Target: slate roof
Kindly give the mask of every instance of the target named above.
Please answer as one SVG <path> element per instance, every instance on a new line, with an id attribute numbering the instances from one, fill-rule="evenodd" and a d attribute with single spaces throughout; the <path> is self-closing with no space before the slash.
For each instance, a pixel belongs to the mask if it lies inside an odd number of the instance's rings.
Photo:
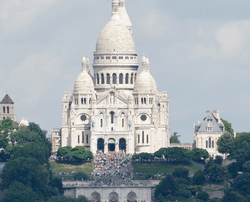
<path id="1" fill-rule="evenodd" d="M 11 98 L 10 98 L 8 94 L 7 93 L 0 103 L 1 104 L 14 104 L 14 103 Z"/>
<path id="2" fill-rule="evenodd" d="M 221 123 L 219 123 L 219 120 L 214 116 L 212 112 L 210 112 L 207 117 L 206 116 L 203 120 L 204 122 L 197 125 L 195 125 L 195 132 L 209 133 L 214 132 L 225 132 L 223 131 L 224 125 Z M 207 127 L 208 123 L 212 123 L 212 129 L 214 130 L 210 131 L 207 131 Z"/>

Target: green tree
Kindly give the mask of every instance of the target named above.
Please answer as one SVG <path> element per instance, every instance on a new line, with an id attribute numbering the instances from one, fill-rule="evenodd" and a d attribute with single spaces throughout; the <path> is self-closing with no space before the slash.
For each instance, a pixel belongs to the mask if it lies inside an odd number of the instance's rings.
<path id="1" fill-rule="evenodd" d="M 219 156 L 217 155 L 214 161 L 214 163 L 221 165 L 223 161 L 223 160 L 222 156 Z"/>
<path id="2" fill-rule="evenodd" d="M 11 184 L 13 181 L 17 181 L 22 183 L 26 186 L 28 186 L 32 188 L 34 192 L 38 194 L 41 199 L 48 196 L 49 194 L 49 189 L 48 185 L 50 181 L 51 176 L 49 171 L 48 170 L 47 165 L 40 165 L 38 161 L 34 158 L 31 157 L 27 158 L 23 157 L 21 157 L 14 159 L 10 159 L 5 165 L 4 170 L 3 168 L 2 183 L 2 188 L 8 189 Z"/>
<path id="3" fill-rule="evenodd" d="M 197 197 L 197 198 L 201 200 L 206 201 L 209 199 L 209 196 L 207 192 L 203 191 L 202 192 L 198 192 Z"/>
<path id="4" fill-rule="evenodd" d="M 173 172 L 172 173 L 173 176 L 177 178 L 188 178 L 189 170 L 187 168 L 180 166 L 176 166 L 178 167 L 175 167 Z"/>
<path id="5" fill-rule="evenodd" d="M 171 175 L 167 175 L 166 177 L 162 179 L 160 183 L 156 186 L 155 192 L 155 196 L 158 200 L 162 197 L 164 198 L 169 195 L 173 196 L 174 192 L 177 190 L 176 185 L 174 179 Z"/>
<path id="6" fill-rule="evenodd" d="M 235 145 L 234 139 L 233 135 L 229 133 L 225 133 L 225 134 L 221 136 L 217 142 L 218 150 L 220 153 L 225 154 L 232 154 L 232 153 L 235 149 L 236 148 Z"/>
<path id="7" fill-rule="evenodd" d="M 205 167 L 205 173 L 211 181 L 218 183 L 219 182 L 223 182 L 225 179 L 226 174 L 225 170 L 221 165 L 215 164 L 216 163 L 210 161 L 210 162 L 207 163 Z"/>
<path id="8" fill-rule="evenodd" d="M 250 161 L 246 161 L 243 165 L 243 171 L 246 172 L 250 173 Z"/>
<path id="9" fill-rule="evenodd" d="M 182 148 L 178 147 L 174 147 L 172 148 L 166 148 L 166 150 L 163 150 L 163 156 L 164 154 L 165 158 L 167 158 L 178 161 L 189 161 L 190 159 L 189 155 L 187 154 L 189 154 L 189 150 L 187 149 Z"/>
<path id="10" fill-rule="evenodd" d="M 175 132 L 174 132 L 172 136 L 170 138 L 170 143 L 180 143 L 180 139 L 179 141 L 177 134 L 179 133 Z"/>
<path id="11" fill-rule="evenodd" d="M 227 121 L 221 118 L 221 120 L 223 123 L 225 127 L 225 131 L 232 135 L 234 135 L 234 130 L 232 128 L 231 123 L 230 123 Z"/>
<path id="12" fill-rule="evenodd" d="M 236 177 L 233 183 L 233 189 L 239 193 L 244 196 L 250 195 L 250 174 L 248 173 L 242 173 L 244 174 L 237 176 L 239 177 Z"/>
<path id="13" fill-rule="evenodd" d="M 198 170 L 194 175 L 193 177 L 193 181 L 192 181 L 194 185 L 203 185 L 205 182 L 206 181 L 205 174 L 204 170 Z"/>
<path id="14" fill-rule="evenodd" d="M 238 173 L 239 169 L 240 171 L 239 163 L 235 162 L 232 163 L 227 166 L 227 169 L 230 174 L 231 174 L 232 178 L 233 178 L 237 177 Z"/>
<path id="15" fill-rule="evenodd" d="M 72 147 L 70 146 L 66 146 L 68 147 L 60 147 L 57 152 L 57 156 L 59 157 L 68 158 L 72 157 L 72 153 L 71 150 L 72 152 Z"/>
<path id="16" fill-rule="evenodd" d="M 248 202 L 248 200 L 238 193 L 233 191 L 230 191 L 226 192 L 221 201 L 224 202 Z"/>
<path id="17" fill-rule="evenodd" d="M 139 158 L 146 160 L 150 160 L 148 159 L 153 160 L 154 159 L 154 155 L 147 153 L 140 153 L 139 156 Z"/>
<path id="18" fill-rule="evenodd" d="M 138 159 L 139 159 L 139 155 L 138 154 L 134 154 L 132 157 L 133 160 Z"/>
<path id="19" fill-rule="evenodd" d="M 198 161 L 202 160 L 202 159 L 204 160 L 208 158 L 209 156 L 209 154 L 206 149 L 194 148 L 190 154 L 190 156 L 193 160 Z"/>
<path id="20" fill-rule="evenodd" d="M 36 202 L 40 201 L 40 199 L 37 193 L 33 191 L 31 187 L 27 186 L 25 186 L 22 182 L 14 181 L 13 181 L 9 187 L 9 188 L 6 194 L 5 192 L 4 198 L 0 201 L 3 202 Z"/>

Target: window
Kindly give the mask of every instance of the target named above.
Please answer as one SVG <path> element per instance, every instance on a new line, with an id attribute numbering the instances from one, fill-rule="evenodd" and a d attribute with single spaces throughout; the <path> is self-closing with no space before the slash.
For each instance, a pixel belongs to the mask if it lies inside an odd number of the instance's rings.
<path id="1" fill-rule="evenodd" d="M 133 72 L 131 75 L 131 84 L 133 84 Z"/>
<path id="2" fill-rule="evenodd" d="M 84 104 L 86 104 L 86 98 L 84 98 Z"/>
<path id="3" fill-rule="evenodd" d="M 147 116 L 144 114 L 142 115 L 140 116 L 142 117 L 140 117 L 142 121 L 146 121 L 147 120 Z"/>
<path id="4" fill-rule="evenodd" d="M 99 84 L 99 74 L 97 74 L 97 84 Z"/>
<path id="5" fill-rule="evenodd" d="M 142 131 L 142 142 L 144 145 L 144 131 Z"/>
<path id="6" fill-rule="evenodd" d="M 88 134 L 86 137 L 86 142 L 88 145 Z"/>
<path id="7" fill-rule="evenodd" d="M 122 127 L 124 127 L 124 119 L 122 119 Z"/>
<path id="8" fill-rule="evenodd" d="M 147 134 L 147 145 L 149 142 L 149 138 Z"/>
<path id="9" fill-rule="evenodd" d="M 123 59 L 123 56 L 119 56 L 119 59 Z"/>
<path id="10" fill-rule="evenodd" d="M 133 57 L 130 57 L 130 59 L 133 59 Z"/>
<path id="11" fill-rule="evenodd" d="M 208 148 L 208 141 L 206 141 L 206 148 Z"/>
<path id="12" fill-rule="evenodd" d="M 78 105 L 78 98 L 75 98 L 75 104 Z M 8 112 L 9 110 L 7 106 L 7 108 L 7 113 L 10 113 Z"/>
<path id="13" fill-rule="evenodd" d="M 99 57 L 96 58 L 99 59 Z"/>
<path id="14" fill-rule="evenodd" d="M 81 104 L 83 104 L 83 98 L 81 98 Z"/>
<path id="15" fill-rule="evenodd" d="M 89 98 L 89 104 L 91 104 L 91 98 Z"/>
<path id="16" fill-rule="evenodd" d="M 146 104 L 146 98 L 144 98 L 144 104 Z"/>
<path id="17" fill-rule="evenodd" d="M 3 107 L 3 113 L 5 113 L 5 107 Z"/>
<path id="18" fill-rule="evenodd" d="M 140 143 L 140 135 L 138 135 L 138 143 Z"/>
<path id="19" fill-rule="evenodd" d="M 103 119 L 100 119 L 100 127 L 103 127 Z"/>
<path id="20" fill-rule="evenodd" d="M 115 73 L 113 73 L 113 84 L 116 84 L 117 82 L 117 77 Z"/>
<path id="21" fill-rule="evenodd" d="M 123 75 L 122 72 L 119 76 L 119 84 L 123 84 Z"/>
<path id="22" fill-rule="evenodd" d="M 125 84 L 128 84 L 129 82 L 129 74 L 127 72 L 125 79 Z"/>
<path id="23" fill-rule="evenodd" d="M 110 56 L 107 56 L 106 59 L 110 59 Z"/>
<path id="24" fill-rule="evenodd" d="M 103 55 L 101 58 L 102 59 L 104 59 Z"/>
<path id="25" fill-rule="evenodd" d="M 112 56 L 112 59 L 117 59 L 117 57 L 116 56 Z"/>
<path id="26" fill-rule="evenodd" d="M 80 136 L 78 134 L 78 145 L 80 142 Z"/>
<path id="27" fill-rule="evenodd" d="M 126 55 L 125 59 L 129 59 L 128 55 L 127 57 Z"/>
<path id="28" fill-rule="evenodd" d="M 212 141 L 212 148 L 214 148 L 214 141 Z"/>
<path id="29" fill-rule="evenodd" d="M 211 148 L 211 138 L 209 138 L 209 148 Z"/>
<path id="30" fill-rule="evenodd" d="M 84 132 L 82 132 L 82 143 L 84 143 Z"/>
<path id="31" fill-rule="evenodd" d="M 136 81 L 137 74 L 135 72 L 135 76 L 134 80 Z"/>
<path id="32" fill-rule="evenodd" d="M 143 104 L 143 98 L 141 98 L 141 104 Z"/>
<path id="33" fill-rule="evenodd" d="M 81 118 L 82 121 L 86 121 L 87 119 L 86 115 L 82 115 Z"/>
<path id="34" fill-rule="evenodd" d="M 115 123 L 114 122 L 114 112 L 112 112 L 114 111 L 110 112 L 111 116 L 111 124 Z"/>
<path id="35" fill-rule="evenodd" d="M 104 84 L 104 74 L 102 72 L 101 77 L 101 84 Z"/>
<path id="36" fill-rule="evenodd" d="M 110 74 L 108 72 L 106 76 L 107 78 L 106 77 L 107 80 L 107 84 L 110 84 Z"/>

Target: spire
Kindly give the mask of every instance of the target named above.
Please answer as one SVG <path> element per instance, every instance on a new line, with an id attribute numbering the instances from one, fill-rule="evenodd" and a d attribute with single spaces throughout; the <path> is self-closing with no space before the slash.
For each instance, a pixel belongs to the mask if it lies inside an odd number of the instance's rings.
<path id="1" fill-rule="evenodd" d="M 142 63 L 142 71 L 146 71 L 147 67 L 147 61 L 145 57 L 145 54 L 143 54 L 142 60 L 141 65 Z"/>
<path id="2" fill-rule="evenodd" d="M 112 16 L 114 16 L 114 15 L 119 13 L 119 0 L 112 0 Z"/>
<path id="3" fill-rule="evenodd" d="M 149 61 L 148 56 L 146 56 L 146 70 L 149 71 L 150 62 Z"/>
<path id="4" fill-rule="evenodd" d="M 90 73 L 90 61 L 87 55 L 86 64 L 86 68 L 88 73 Z"/>
<path id="5" fill-rule="evenodd" d="M 119 9 L 119 14 L 120 18 L 123 23 L 129 30 L 132 35 L 132 24 L 130 20 L 129 16 L 126 10 L 125 4 L 125 0 L 120 0 Z"/>
<path id="6" fill-rule="evenodd" d="M 1 104 L 14 104 L 14 103 L 8 94 L 7 93 L 0 103 Z"/>
<path id="7" fill-rule="evenodd" d="M 82 64 L 82 71 L 85 71 L 83 70 L 87 71 L 87 61 L 84 54 L 83 53 Z"/>

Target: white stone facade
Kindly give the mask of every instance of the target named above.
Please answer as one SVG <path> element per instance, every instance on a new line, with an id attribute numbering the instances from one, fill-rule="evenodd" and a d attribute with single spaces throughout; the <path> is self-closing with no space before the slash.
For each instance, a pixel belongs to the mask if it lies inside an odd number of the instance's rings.
<path id="1" fill-rule="evenodd" d="M 225 133 L 225 128 L 220 118 L 219 111 L 215 110 L 213 112 L 207 111 L 206 112 L 206 116 L 203 123 L 198 122 L 197 126 L 194 123 L 194 147 L 198 148 L 205 149 L 207 150 L 210 156 L 214 158 L 217 154 L 225 158 L 225 155 L 221 154 L 217 151 L 217 142 L 220 137 Z"/>
<path id="2" fill-rule="evenodd" d="M 163 147 L 169 147 L 169 135 L 170 131 L 169 124 L 169 98 L 166 92 L 161 93 L 157 91 L 157 86 L 155 81 L 149 72 L 149 61 L 147 57 L 143 57 L 142 62 L 142 71 L 138 76 L 138 55 L 135 49 L 134 40 L 132 34 L 132 25 L 126 10 L 124 0 L 112 0 L 112 16 L 108 24 L 104 27 L 99 36 L 97 41 L 93 64 L 94 76 L 90 75 L 90 62 L 88 58 L 83 57 L 82 62 L 82 71 L 77 78 L 72 93 L 65 93 L 62 101 L 63 105 L 62 146 L 83 146 L 95 154 L 97 150 L 103 150 L 103 152 L 125 150 L 131 154 L 145 152 L 152 153 Z"/>
<path id="3" fill-rule="evenodd" d="M 53 129 L 51 134 L 51 138 L 50 140 L 52 144 L 52 152 L 57 152 L 60 146 L 60 142 L 61 138 L 59 134 L 60 133 L 60 129 Z"/>

